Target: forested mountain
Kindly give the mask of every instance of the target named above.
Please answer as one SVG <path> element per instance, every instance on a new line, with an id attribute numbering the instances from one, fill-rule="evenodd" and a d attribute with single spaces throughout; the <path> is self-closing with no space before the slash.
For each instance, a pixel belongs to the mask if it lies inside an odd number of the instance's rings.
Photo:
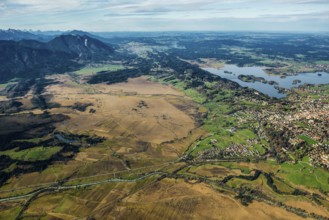
<path id="1" fill-rule="evenodd" d="M 99 60 L 107 58 L 114 51 L 112 47 L 96 39 L 87 36 L 69 35 L 61 35 L 46 43 L 34 40 L 10 41 L 0 41 L 0 49 L 1 53 L 0 58 L 0 81 L 4 81 L 16 77 L 26 77 L 35 76 L 37 77 L 49 73 L 56 72 L 56 73 L 73 70 L 77 68 L 81 65 L 81 61 Z"/>

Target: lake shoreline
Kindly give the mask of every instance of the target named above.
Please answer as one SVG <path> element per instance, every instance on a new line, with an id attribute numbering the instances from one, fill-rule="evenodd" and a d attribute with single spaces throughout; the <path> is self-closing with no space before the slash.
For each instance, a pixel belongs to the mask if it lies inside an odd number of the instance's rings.
<path id="1" fill-rule="evenodd" d="M 217 75 L 221 77 L 235 82 L 239 84 L 240 86 L 252 88 L 267 95 L 271 97 L 280 98 L 286 97 L 286 92 L 293 88 L 301 86 L 307 84 L 312 84 L 316 85 L 323 84 L 329 84 L 329 73 L 324 72 L 304 73 L 300 73 L 291 76 L 289 75 L 283 77 L 279 75 L 268 74 L 264 68 L 265 67 L 241 67 L 234 65 L 229 64 L 225 64 L 223 68 L 218 69 L 209 67 L 203 69 L 213 74 Z"/>

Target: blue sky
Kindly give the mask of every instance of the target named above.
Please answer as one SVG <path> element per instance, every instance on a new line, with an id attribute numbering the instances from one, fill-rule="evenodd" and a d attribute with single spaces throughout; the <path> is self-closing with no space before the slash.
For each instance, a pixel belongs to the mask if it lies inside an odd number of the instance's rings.
<path id="1" fill-rule="evenodd" d="M 19 29 L 48 30 L 69 30 L 76 29 L 88 31 L 201 31 L 205 30 L 226 31 L 329 31 L 329 0 L 146 0 L 142 1 L 136 0 L 0 0 L 0 29 L 14 28 Z"/>

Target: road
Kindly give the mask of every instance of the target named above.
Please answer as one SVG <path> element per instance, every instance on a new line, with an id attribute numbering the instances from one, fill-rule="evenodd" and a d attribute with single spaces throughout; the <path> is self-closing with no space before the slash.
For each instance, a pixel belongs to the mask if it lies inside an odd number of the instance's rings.
<path id="1" fill-rule="evenodd" d="M 98 177 L 112 175 L 116 176 L 114 175 L 128 173 L 132 173 L 135 171 L 153 168 L 160 167 L 172 164 L 176 162 L 177 160 L 173 161 L 170 161 L 165 163 L 147 166 L 135 168 L 134 169 L 126 170 L 115 171 L 93 175 L 80 177 L 71 178 L 68 180 L 72 181 L 77 180 L 83 180 Z M 27 185 L 27 186 L 10 189 L 4 190 L 0 190 L 0 193 L 11 192 L 20 191 L 20 190 L 37 188 L 41 188 L 41 187 L 45 188 L 45 187 L 53 185 L 58 184 L 58 182 L 49 182 L 40 184 L 32 185 Z"/>
<path id="2" fill-rule="evenodd" d="M 46 190 L 61 190 L 74 189 L 79 188 L 86 187 L 103 184 L 113 182 L 136 182 L 147 178 L 154 175 L 162 175 L 166 173 L 160 172 L 153 172 L 148 174 L 147 174 L 138 178 L 132 179 L 125 179 L 113 178 L 105 180 L 93 182 L 64 186 L 57 186 L 51 187 L 53 186 L 42 188 L 40 189 L 30 193 L 24 195 L 18 196 L 9 197 L 0 199 L 0 202 L 5 202 L 15 200 L 24 199 L 22 198 L 27 198 L 34 195 Z"/>
<path id="3" fill-rule="evenodd" d="M 59 183 L 55 182 L 23 187 L 10 190 L 4 190 L 0 192 L 12 192 L 32 188 L 40 188 L 34 191 L 23 195 L 17 196 L 13 196 L 4 198 L 0 198 L 0 202 L 5 202 L 9 201 L 22 199 L 30 197 L 45 190 L 65 190 L 86 187 L 103 184 L 111 182 L 136 182 L 144 179 L 151 176 L 161 174 L 159 175 L 167 174 L 163 172 L 153 171 L 145 175 L 138 178 L 132 179 L 109 178 L 104 180 L 85 183 L 77 184 L 62 186 L 51 186 Z M 185 156 L 182 156 L 176 160 L 160 164 L 137 168 L 129 170 L 125 170 L 114 172 L 95 175 L 85 177 L 75 178 L 71 178 L 70 181 L 87 179 L 97 177 L 114 174 L 113 175 L 121 173 L 131 173 L 138 170 L 147 169 L 158 167 L 163 167 L 163 166 L 172 164 L 179 161 Z M 212 160 L 200 161 L 196 161 L 192 164 L 207 163 L 216 162 L 239 161 L 244 160 L 240 158 L 236 158 L 234 159 L 222 159 Z"/>

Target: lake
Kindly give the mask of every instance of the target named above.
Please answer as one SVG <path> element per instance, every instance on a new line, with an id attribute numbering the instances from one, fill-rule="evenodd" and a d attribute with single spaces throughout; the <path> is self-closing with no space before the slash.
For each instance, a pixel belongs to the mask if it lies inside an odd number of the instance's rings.
<path id="1" fill-rule="evenodd" d="M 270 75 L 265 72 L 262 67 L 239 67 L 235 65 L 226 65 L 222 69 L 211 68 L 202 68 L 211 73 L 238 83 L 240 85 L 244 87 L 249 87 L 268 95 L 272 97 L 282 98 L 286 96 L 286 94 L 280 93 L 277 90 L 274 85 L 265 84 L 260 82 L 245 82 L 238 79 L 238 75 L 252 75 L 258 77 L 262 77 L 268 81 L 273 81 L 277 82 L 279 87 L 289 89 L 293 87 L 297 87 L 304 84 L 329 84 L 329 73 L 324 72 L 308 73 L 301 73 L 295 76 L 286 76 L 286 78 L 282 78 L 276 75 Z M 300 80 L 301 82 L 296 84 L 292 84 L 294 80 Z M 230 71 L 232 73 L 226 73 Z M 317 75 L 321 73 L 321 76 Z"/>

